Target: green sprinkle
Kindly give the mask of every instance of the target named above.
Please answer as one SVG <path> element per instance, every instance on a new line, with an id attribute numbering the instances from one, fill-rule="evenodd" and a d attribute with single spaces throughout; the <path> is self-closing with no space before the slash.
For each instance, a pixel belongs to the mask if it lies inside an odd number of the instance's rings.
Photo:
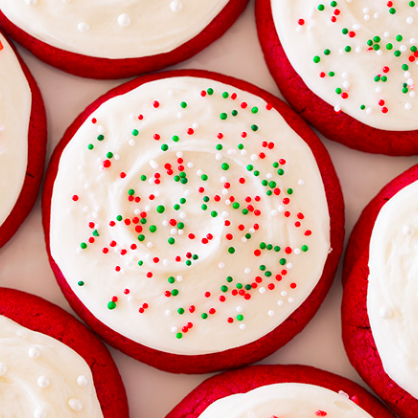
<path id="1" fill-rule="evenodd" d="M 389 11 L 389 13 L 394 14 L 396 13 L 396 9 L 392 8 L 390 8 Z"/>
<path id="2" fill-rule="evenodd" d="M 377 74 L 374 78 L 375 83 L 376 82 L 380 81 L 381 77 L 378 75 Z"/>
<path id="3" fill-rule="evenodd" d="M 320 57 L 318 56 L 314 56 L 313 61 L 315 63 L 319 63 L 320 61 Z"/>
<path id="4" fill-rule="evenodd" d="M 104 135 L 98 135 L 97 138 L 97 140 L 102 141 L 104 140 Z"/>
<path id="5" fill-rule="evenodd" d="M 268 244 L 266 248 L 268 249 L 266 250 L 270 250 L 269 251 L 273 249 L 273 245 L 272 244 Z"/>
<path id="6" fill-rule="evenodd" d="M 212 211 L 211 214 L 212 217 L 214 218 L 218 216 L 218 213 L 216 211 Z"/>
<path id="7" fill-rule="evenodd" d="M 98 231 L 97 230 L 97 229 L 93 231 L 93 236 L 94 236 L 98 237 L 99 235 Z"/>
<path id="8" fill-rule="evenodd" d="M 140 179 L 142 180 L 140 181 L 146 181 L 147 180 L 147 176 L 145 175 L 141 175 Z"/>
<path id="9" fill-rule="evenodd" d="M 112 301 L 108 302 L 107 306 L 109 310 L 112 310 L 116 308 L 116 303 Z"/>
<path id="10" fill-rule="evenodd" d="M 410 1 L 409 4 L 410 7 L 414 7 L 415 6 L 415 2 L 414 1 Z"/>
<path id="11" fill-rule="evenodd" d="M 260 172 L 257 170 L 256 169 L 253 173 L 255 177 L 256 175 L 256 177 L 260 175 Z"/>
<path id="12" fill-rule="evenodd" d="M 288 188 L 287 190 L 287 194 L 290 195 L 294 194 L 293 193 L 293 189 L 292 188 Z"/>
<path id="13" fill-rule="evenodd" d="M 235 116 L 234 117 L 238 115 L 238 111 L 236 110 L 232 110 L 231 114 L 233 115 L 231 116 Z"/>
<path id="14" fill-rule="evenodd" d="M 175 134 L 172 138 L 172 139 L 174 142 L 178 142 L 180 138 L 176 135 Z"/>
<path id="15" fill-rule="evenodd" d="M 184 223 L 183 222 L 179 222 L 177 225 L 177 228 L 181 230 L 184 229 Z"/>
<path id="16" fill-rule="evenodd" d="M 112 158 L 114 154 L 112 152 L 108 152 L 106 155 L 106 156 L 108 159 Z"/>
<path id="17" fill-rule="evenodd" d="M 278 168 L 279 167 L 279 163 L 278 162 L 274 162 L 273 165 L 274 168 Z"/>
<path id="18" fill-rule="evenodd" d="M 229 169 L 229 164 L 226 163 L 222 163 L 221 168 L 223 168 L 221 169 L 225 171 Z"/>
<path id="19" fill-rule="evenodd" d="M 266 270 L 266 266 L 264 265 L 260 265 L 259 268 L 261 271 L 265 271 Z"/>
<path id="20" fill-rule="evenodd" d="M 161 146 L 161 150 L 163 151 L 167 151 L 169 148 L 170 147 L 166 144 L 162 144 Z"/>
<path id="21" fill-rule="evenodd" d="M 222 285 L 224 286 L 220 286 L 222 287 L 220 288 L 223 293 L 224 291 L 224 293 L 228 291 L 228 287 L 226 285 Z"/>
<path id="22" fill-rule="evenodd" d="M 244 145 L 242 144 L 238 144 L 237 148 L 238 146 L 238 150 L 239 148 L 240 150 L 244 149 Z"/>
<path id="23" fill-rule="evenodd" d="M 176 211 L 180 209 L 180 205 L 176 204 L 173 206 L 174 210 L 176 210 Z"/>
<path id="24" fill-rule="evenodd" d="M 239 209 L 240 205 L 238 202 L 234 202 L 232 206 L 234 210 L 235 209 Z"/>
<path id="25" fill-rule="evenodd" d="M 192 256 L 193 260 L 196 260 L 200 257 L 196 254 L 195 254 Z"/>
<path id="26" fill-rule="evenodd" d="M 248 164 L 246 168 L 248 172 L 249 171 L 252 171 L 254 167 L 252 166 L 254 165 Z"/>
<path id="27" fill-rule="evenodd" d="M 275 252 L 279 252 L 281 250 L 280 246 L 274 246 L 274 250 Z"/>
<path id="28" fill-rule="evenodd" d="M 325 49 L 324 52 L 324 54 L 328 56 L 329 54 L 330 56 L 331 51 L 329 49 Z"/>
<path id="29" fill-rule="evenodd" d="M 342 89 L 340 88 L 336 88 L 335 91 L 337 94 L 341 94 L 342 93 Z"/>
<path id="30" fill-rule="evenodd" d="M 205 174 L 204 173 L 201 177 L 201 178 L 203 181 L 207 181 L 208 180 L 208 176 Z"/>
<path id="31" fill-rule="evenodd" d="M 90 150 L 91 150 L 95 147 L 94 146 L 93 144 L 89 144 L 87 148 Z"/>
<path id="32" fill-rule="evenodd" d="M 331 7 L 336 7 L 337 6 L 337 2 L 335 1 L 333 1 L 330 3 Z"/>
<path id="33" fill-rule="evenodd" d="M 351 52 L 352 49 L 351 46 L 346 46 L 345 49 L 346 52 Z M 379 45 L 374 45 L 377 46 Z"/>
<path id="34" fill-rule="evenodd" d="M 397 41 L 400 42 L 403 40 L 403 39 L 402 35 L 397 35 L 396 38 Z"/>
<path id="35" fill-rule="evenodd" d="M 271 188 L 275 188 L 277 184 L 275 181 L 270 181 L 269 184 L 270 189 Z"/>
<path id="36" fill-rule="evenodd" d="M 331 71 L 327 74 L 331 77 L 334 77 L 335 76 L 335 72 Z"/>
<path id="37" fill-rule="evenodd" d="M 416 52 L 418 49 L 416 46 L 411 46 L 410 50 L 412 51 L 410 52 Z"/>
<path id="38" fill-rule="evenodd" d="M 343 28 L 342 30 L 342 34 L 346 35 L 348 33 L 348 29 L 347 28 Z"/>
<path id="39" fill-rule="evenodd" d="M 373 44 L 373 42 L 370 38 L 367 42 L 368 47 L 369 46 L 372 46 Z"/>
<path id="40" fill-rule="evenodd" d="M 229 93 L 227 92 L 223 92 L 222 95 L 222 97 L 226 99 L 227 98 L 229 97 Z"/>
<path id="41" fill-rule="evenodd" d="M 214 91 L 212 88 L 208 88 L 207 91 L 207 92 L 209 95 L 213 95 Z"/>
<path id="42" fill-rule="evenodd" d="M 266 271 L 265 274 L 266 277 L 271 277 L 272 273 L 271 271 Z"/>
<path id="43" fill-rule="evenodd" d="M 236 316 L 238 317 L 236 317 L 238 321 L 242 321 L 244 318 L 244 316 L 240 314 L 238 315 Z"/>
<path id="44" fill-rule="evenodd" d="M 381 79 L 382 82 L 386 82 L 387 80 L 387 76 L 382 76 Z"/>
<path id="45" fill-rule="evenodd" d="M 165 212 L 165 207 L 163 205 L 159 205 L 158 207 L 157 205 L 156 211 L 161 214 Z"/>
<path id="46" fill-rule="evenodd" d="M 181 178 L 185 178 L 186 177 L 186 173 L 183 171 L 179 173 L 179 177 Z"/>
<path id="47" fill-rule="evenodd" d="M 227 114 L 225 113 L 221 113 L 220 115 L 220 119 L 223 120 L 227 119 Z"/>
<path id="48" fill-rule="evenodd" d="M 386 49 L 388 50 L 392 50 L 393 49 L 393 45 L 391 43 L 387 43 L 389 44 L 386 44 Z"/>
<path id="49" fill-rule="evenodd" d="M 401 55 L 401 51 L 398 50 L 394 52 L 394 54 L 397 58 L 398 57 Z"/>
<path id="50" fill-rule="evenodd" d="M 246 284 L 248 285 L 245 285 L 245 289 L 247 290 L 251 290 L 251 288 L 252 288 L 250 284 Z"/>
<path id="51" fill-rule="evenodd" d="M 234 279 L 230 276 L 229 275 L 226 279 L 228 283 L 231 283 L 233 280 Z"/>
<path id="52" fill-rule="evenodd" d="M 381 38 L 378 36 L 374 36 L 373 39 L 373 41 L 377 43 L 381 41 Z"/>
<path id="53" fill-rule="evenodd" d="M 254 114 L 258 113 L 259 110 L 258 107 L 253 107 L 251 110 L 252 113 Z"/>
<path id="54" fill-rule="evenodd" d="M 186 260 L 185 264 L 188 266 L 190 266 L 192 264 L 191 260 Z"/>
<path id="55" fill-rule="evenodd" d="M 177 339 L 181 339 L 183 336 L 183 334 L 179 332 L 177 334 L 176 332 L 176 337 Z"/>
<path id="56" fill-rule="evenodd" d="M 376 44 L 373 46 L 373 50 L 377 51 L 378 50 L 380 49 L 380 45 Z"/>
<path id="57" fill-rule="evenodd" d="M 168 282 L 171 284 L 175 283 L 175 278 L 172 276 L 171 275 L 168 279 Z"/>
<path id="58" fill-rule="evenodd" d="M 117 221 L 122 221 L 123 219 L 122 215 L 118 215 L 116 218 Z"/>
<path id="59" fill-rule="evenodd" d="M 188 179 L 187 178 L 183 178 L 179 181 L 183 184 L 187 184 L 188 183 Z"/>
<path id="60" fill-rule="evenodd" d="M 138 265 L 141 266 L 143 265 L 143 261 L 141 259 L 139 262 L 138 260 Z"/>
<path id="61" fill-rule="evenodd" d="M 201 207 L 202 210 L 207 210 L 208 206 L 206 204 L 202 204 Z"/>
<path id="62" fill-rule="evenodd" d="M 407 94 L 409 90 L 407 89 L 409 88 L 404 87 L 402 89 L 402 93 L 406 94 L 406 92 Z"/>
<path id="63" fill-rule="evenodd" d="M 307 245 L 303 245 L 301 248 L 301 249 L 303 252 L 307 252 L 309 248 L 308 247 Z"/>
<path id="64" fill-rule="evenodd" d="M 234 247 L 230 247 L 229 246 L 228 251 L 230 254 L 234 254 L 235 252 L 235 248 Z"/>
<path id="65" fill-rule="evenodd" d="M 242 213 L 243 215 L 247 215 L 249 212 L 250 211 L 246 208 L 244 208 L 243 210 L 242 208 Z"/>
<path id="66" fill-rule="evenodd" d="M 281 258 L 279 261 L 279 262 L 281 265 L 285 265 L 286 263 L 286 259 L 285 258 Z"/>
<path id="67" fill-rule="evenodd" d="M 284 170 L 280 168 L 277 172 L 277 174 L 281 176 L 282 175 L 284 174 Z"/>
<path id="68" fill-rule="evenodd" d="M 154 225 L 151 225 L 149 228 L 149 229 L 151 233 L 155 233 L 157 229 L 158 228 Z"/>
<path id="69" fill-rule="evenodd" d="M 185 313 L 183 312 L 185 312 L 183 308 L 180 308 L 176 311 L 181 315 Z"/>
<path id="70" fill-rule="evenodd" d="M 179 182 L 180 180 L 180 176 L 177 175 L 173 177 L 173 178 L 175 182 Z"/>
<path id="71" fill-rule="evenodd" d="M 134 189 L 130 189 L 129 188 L 128 193 L 130 196 L 134 195 L 135 192 Z"/>
<path id="72" fill-rule="evenodd" d="M 216 149 L 220 151 L 220 150 L 224 149 L 223 148 L 222 144 L 217 144 L 216 147 Z"/>
<path id="73" fill-rule="evenodd" d="M 270 190 L 267 190 L 266 193 L 267 196 L 270 196 L 274 193 Z"/>
<path id="74" fill-rule="evenodd" d="M 257 125 L 253 124 L 255 125 L 251 125 L 251 129 L 255 132 L 259 129 Z"/>
<path id="75" fill-rule="evenodd" d="M 80 246 L 82 249 L 86 249 L 87 248 L 87 244 L 83 242 L 80 244 Z"/>
<path id="76" fill-rule="evenodd" d="M 185 204 L 186 203 L 186 199 L 185 198 L 181 198 L 180 201 L 181 204 Z"/>
<path id="77" fill-rule="evenodd" d="M 132 131 L 132 135 L 134 136 L 138 136 L 139 132 L 137 129 L 135 129 Z"/>
<path id="78" fill-rule="evenodd" d="M 187 103 L 183 101 L 183 102 L 180 103 L 180 105 L 183 109 L 187 107 Z"/>
<path id="79" fill-rule="evenodd" d="M 318 6 L 318 10 L 321 11 L 322 11 L 326 8 L 325 7 L 323 4 L 319 4 Z"/>
<path id="80" fill-rule="evenodd" d="M 203 313 L 202 315 L 201 313 L 201 318 L 203 319 L 207 319 L 208 318 L 208 314 L 207 313 Z"/>
<path id="81" fill-rule="evenodd" d="M 402 70 L 407 71 L 409 68 L 407 64 L 403 64 L 402 66 Z"/>
<path id="82" fill-rule="evenodd" d="M 84 286 L 85 282 L 84 281 L 80 281 L 76 284 L 78 284 L 78 286 Z"/>
<path id="83" fill-rule="evenodd" d="M 173 296 L 177 296 L 179 294 L 179 290 L 175 289 L 174 288 L 171 292 L 172 297 Z"/>
<path id="84" fill-rule="evenodd" d="M 236 286 L 237 289 L 241 289 L 243 287 L 242 283 L 237 283 Z"/>
<path id="85" fill-rule="evenodd" d="M 260 249 L 265 249 L 266 247 L 266 243 L 262 242 L 261 242 L 259 246 Z"/>
<path id="86" fill-rule="evenodd" d="M 141 224 L 146 224 L 147 223 L 147 219 L 146 218 L 142 218 L 140 221 Z"/>
<path id="87" fill-rule="evenodd" d="M 145 235 L 141 234 L 138 236 L 138 240 L 142 242 L 143 241 L 145 240 Z"/>
<path id="88" fill-rule="evenodd" d="M 366 108 L 366 107 L 363 103 L 360 107 L 361 110 L 365 110 Z"/>
<path id="89" fill-rule="evenodd" d="M 247 239 L 251 239 L 252 235 L 250 233 L 246 233 L 248 234 L 245 234 L 245 238 Z"/>

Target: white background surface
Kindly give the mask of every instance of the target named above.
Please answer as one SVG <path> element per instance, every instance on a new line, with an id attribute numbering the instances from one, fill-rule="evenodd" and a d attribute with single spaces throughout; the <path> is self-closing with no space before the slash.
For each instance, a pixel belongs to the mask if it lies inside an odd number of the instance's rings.
<path id="1" fill-rule="evenodd" d="M 348 377 L 360 383 L 360 379 L 349 363 L 341 341 L 340 306 L 342 289 L 340 267 L 331 291 L 317 314 L 304 331 L 273 355 L 261 363 L 308 364 Z M 60 290 L 50 269 L 45 249 L 41 218 L 40 198 L 26 221 L 8 244 L 0 250 L 0 286 L 16 288 L 41 296 L 71 312 L 69 307 Z M 189 61 L 180 64 L 174 68 L 197 68 L 220 72 L 251 82 L 275 95 L 280 95 L 266 67 L 257 37 L 254 15 L 254 0 L 251 0 L 245 12 L 228 32 L 219 40 Z M 19 51 L 39 84 L 46 106 L 49 130 L 47 160 L 68 126 L 87 105 L 111 88 L 120 84 L 125 80 L 109 81 L 100 81 L 78 78 L 59 71 L 39 61 L 26 51 L 19 47 Z M 344 195 L 346 208 L 346 240 L 362 209 L 387 182 L 414 164 L 418 163 L 418 157 L 390 157 L 366 154 L 352 150 L 324 139 L 324 143 L 330 153 L 340 179 Z M 209 375 L 177 375 L 165 373 L 138 362 L 111 348 L 112 355 L 118 366 L 127 390 L 131 418 L 162 418 L 190 391 Z"/>

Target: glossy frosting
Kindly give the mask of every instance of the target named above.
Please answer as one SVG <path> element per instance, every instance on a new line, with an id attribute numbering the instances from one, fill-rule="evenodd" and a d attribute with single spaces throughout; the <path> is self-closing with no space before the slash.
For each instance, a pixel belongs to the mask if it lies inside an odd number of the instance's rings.
<path id="1" fill-rule="evenodd" d="M 348 395 L 343 392 L 338 393 L 322 387 L 307 384 L 293 383 L 282 383 L 259 387 L 243 394 L 236 394 L 217 400 L 199 415 L 199 418 L 302 418 L 312 417 L 343 418 L 372 418 L 369 414 L 349 399 Z"/>
<path id="2" fill-rule="evenodd" d="M 7 18 L 32 36 L 57 48 L 90 56 L 110 58 L 144 57 L 169 52 L 196 36 L 210 23 L 227 4 L 229 0 L 106 0 L 33 0 L 0 0 L 0 8 Z"/>
<path id="3" fill-rule="evenodd" d="M 31 92 L 27 81 L 14 52 L 4 37 L 0 33 L 0 197 L 0 225 L 5 221 L 15 205 L 18 198 L 25 179 L 28 155 L 28 131 L 31 108 Z"/>
<path id="4" fill-rule="evenodd" d="M 349 115 L 366 124 L 376 128 L 388 130 L 414 130 L 418 128 L 418 104 L 415 89 L 415 81 L 418 76 L 417 59 L 418 33 L 417 27 L 418 17 L 418 3 L 405 1 L 401 2 L 343 0 L 323 3 L 319 1 L 305 0 L 271 0 L 274 21 L 279 37 L 289 61 L 308 87 L 318 96 L 335 108 L 337 112 L 341 110 Z"/>
<path id="5" fill-rule="evenodd" d="M 83 417 L 96 418 L 103 417 L 100 406 L 95 393 L 91 372 L 85 361 L 74 351 L 57 340 L 41 333 L 32 331 L 5 317 L 0 315 L 0 416 L 7 418 L 17 417 L 38 418 L 60 418 Z"/>
<path id="6" fill-rule="evenodd" d="M 369 265 L 370 269 L 367 304 L 367 309 L 373 335 L 385 371 L 397 384 L 418 399 L 418 389 L 416 383 L 418 379 L 418 302 L 418 283 L 416 279 L 418 271 L 418 183 L 414 182 L 401 190 L 384 205 L 377 218 L 373 231 L 370 243 L 370 252 Z"/>
<path id="7" fill-rule="evenodd" d="M 74 292 L 93 314 L 110 327 L 133 340 L 163 351 L 187 354 L 209 353 L 241 345 L 256 340 L 278 326 L 305 300 L 319 280 L 330 248 L 330 223 L 324 188 L 314 157 L 305 142 L 289 128 L 277 111 L 260 98 L 217 81 L 188 77 L 176 77 L 147 83 L 124 95 L 115 97 L 99 107 L 80 128 L 63 152 L 54 186 L 51 211 L 51 253 Z"/>

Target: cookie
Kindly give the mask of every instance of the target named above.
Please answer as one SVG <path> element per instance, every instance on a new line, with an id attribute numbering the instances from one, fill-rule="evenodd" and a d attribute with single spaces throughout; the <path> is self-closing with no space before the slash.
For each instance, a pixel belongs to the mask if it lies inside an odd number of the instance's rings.
<path id="1" fill-rule="evenodd" d="M 298 417 L 359 418 L 394 418 L 395 416 L 390 412 L 374 397 L 364 389 L 346 378 L 308 366 L 292 365 L 265 365 L 249 367 L 236 371 L 223 373 L 206 380 L 187 396 L 168 414 L 166 418 L 213 418 L 281 417 L 294 418 Z"/>
<path id="2" fill-rule="evenodd" d="M 125 390 L 117 369 L 108 351 L 98 338 L 72 316 L 57 306 L 38 297 L 14 289 L 0 288 L 0 372 L 2 413 L 6 416 L 25 416 L 39 418 L 49 416 L 72 417 L 112 417 L 125 418 L 129 416 Z"/>
<path id="3" fill-rule="evenodd" d="M 414 287 L 413 278 L 416 235 L 415 203 L 417 194 L 418 166 L 414 166 L 385 186 L 364 210 L 351 236 L 345 260 L 344 273 L 344 293 L 342 309 L 343 338 L 347 353 L 351 362 L 365 381 L 399 416 L 411 418 L 418 415 L 418 394 L 414 382 L 416 354 L 415 334 L 416 330 L 414 311 L 413 307 L 417 293 Z"/>
<path id="4" fill-rule="evenodd" d="M 326 150 L 305 123 L 277 98 L 243 81 L 204 71 L 177 71 L 139 78 L 110 92 L 88 107 L 69 128 L 54 154 L 47 175 L 43 199 L 43 220 L 50 261 L 58 282 L 71 305 L 87 324 L 109 343 L 141 361 L 171 372 L 200 373 L 248 364 L 269 355 L 300 332 L 319 307 L 329 288 L 341 253 L 344 231 L 343 201 L 337 177 Z"/>
<path id="5" fill-rule="evenodd" d="M 247 4 L 249 0 L 207 0 L 196 2 L 192 0 L 126 1 L 112 1 L 104 3 L 99 0 L 84 2 L 77 0 L 57 2 L 53 0 L 18 0 L 13 2 L 2 0 L 0 4 L 0 25 L 17 41 L 28 49 L 36 56 L 45 62 L 60 69 L 79 76 L 101 79 L 123 78 L 161 69 L 188 59 L 206 47 L 221 36 L 233 24 Z"/>
<path id="6" fill-rule="evenodd" d="M 35 202 L 42 178 L 44 165 L 46 144 L 46 120 L 44 107 L 40 92 L 35 81 L 24 63 L 13 46 L 0 31 L 0 92 L 1 96 L 0 113 L 0 190 L 1 197 L 0 210 L 0 248 L 4 245 L 15 233 L 29 213 Z"/>
<path id="7" fill-rule="evenodd" d="M 256 0 L 256 13 L 259 38 L 269 70 L 285 98 L 297 112 L 328 138 L 361 151 L 391 155 L 412 155 L 418 153 L 417 117 L 418 104 L 414 88 L 414 81 L 418 73 L 415 61 L 418 55 L 418 41 L 415 37 L 413 21 L 418 18 L 414 2 L 375 2 L 365 5 L 356 2 L 334 1 L 326 3 L 303 0 L 294 1 Z"/>

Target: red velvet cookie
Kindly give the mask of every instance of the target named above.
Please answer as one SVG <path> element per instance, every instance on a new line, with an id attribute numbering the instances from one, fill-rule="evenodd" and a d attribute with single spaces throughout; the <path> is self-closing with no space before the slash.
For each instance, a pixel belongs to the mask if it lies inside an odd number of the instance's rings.
<path id="1" fill-rule="evenodd" d="M 409 254 L 415 233 L 411 219 L 415 210 L 413 198 L 415 183 L 418 178 L 418 166 L 414 166 L 385 186 L 364 210 L 354 229 L 350 239 L 345 259 L 344 274 L 344 294 L 342 308 L 343 338 L 347 353 L 351 362 L 365 381 L 399 416 L 412 418 L 418 415 L 418 404 L 417 397 L 410 385 L 409 366 L 414 363 L 410 351 L 409 333 L 413 339 L 414 332 L 410 327 L 413 317 L 408 307 L 410 297 L 415 298 L 417 294 L 406 284 L 410 279 Z M 399 297 L 397 291 L 406 292 Z M 391 358 L 396 363 L 394 368 Z M 390 276 L 392 283 L 387 282 Z M 402 344 L 401 349 L 396 344 Z"/>
<path id="2" fill-rule="evenodd" d="M 0 288 L 0 350 L 1 354 L 0 371 L 2 378 L 2 412 L 9 416 L 27 416 L 42 417 L 47 415 L 89 417 L 119 418 L 128 417 L 128 408 L 125 390 L 118 371 L 107 349 L 94 334 L 72 316 L 60 308 L 38 297 L 16 290 Z"/>
<path id="3" fill-rule="evenodd" d="M 353 382 L 340 376 L 308 366 L 292 365 L 265 365 L 249 367 L 235 371 L 223 373 L 206 380 L 188 395 L 168 414 L 166 418 L 229 417 L 278 417 L 285 416 L 290 418 L 294 416 L 314 417 L 344 418 L 346 413 L 351 417 L 367 417 L 371 416 L 377 418 L 394 418 L 395 416 L 367 391 Z"/>
<path id="4" fill-rule="evenodd" d="M 3 69 L 0 82 L 0 91 L 2 99 L 0 126 L 0 192 L 2 197 L 0 207 L 0 247 L 4 245 L 13 235 L 20 226 L 34 205 L 43 175 L 46 143 L 46 119 L 44 105 L 37 84 L 12 44 L 0 32 L 0 64 Z"/>
<path id="5" fill-rule="evenodd" d="M 354 2 L 332 2 L 328 4 L 303 0 L 281 2 L 274 0 L 256 0 L 256 15 L 259 39 L 270 71 L 284 97 L 298 113 L 329 139 L 362 151 L 392 155 L 410 155 L 418 153 L 417 116 L 418 105 L 414 89 L 414 80 L 417 75 L 416 58 L 417 42 L 411 31 L 416 12 L 409 2 L 392 6 L 384 2 L 373 2 L 368 6 Z"/>
<path id="6" fill-rule="evenodd" d="M 76 2 L 66 1 L 62 2 L 48 1 L 41 2 L 20 0 L 15 2 L 0 1 L 0 25 L 17 41 L 28 49 L 36 56 L 47 63 L 60 69 L 79 76 L 101 79 L 107 79 L 129 77 L 143 73 L 162 69 L 188 59 L 206 47 L 221 36 L 236 20 L 247 4 L 249 0 L 206 0 L 197 2 L 190 0 L 154 1 L 150 2 L 146 0 L 131 2 L 112 1 L 105 4 L 97 0 L 88 1 L 81 6 Z"/>
<path id="7" fill-rule="evenodd" d="M 111 91 L 89 106 L 68 129 L 52 158 L 45 183 L 43 199 L 43 220 L 50 261 L 58 282 L 71 305 L 87 324 L 108 342 L 129 355 L 154 366 L 172 372 L 199 373 L 235 367 L 256 361 L 272 353 L 300 332 L 318 309 L 331 284 L 342 249 L 344 230 L 343 202 L 337 177 L 326 150 L 306 124 L 280 100 L 246 82 L 204 71 L 178 71 L 138 78 Z"/>

